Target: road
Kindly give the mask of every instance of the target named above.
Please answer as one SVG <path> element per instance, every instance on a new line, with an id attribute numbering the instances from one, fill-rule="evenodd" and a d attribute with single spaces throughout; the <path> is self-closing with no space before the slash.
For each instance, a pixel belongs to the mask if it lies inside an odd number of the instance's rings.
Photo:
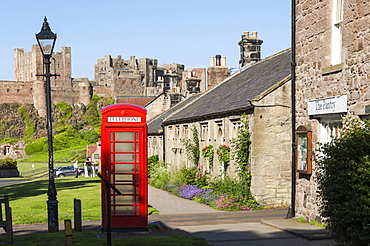
<path id="1" fill-rule="evenodd" d="M 29 179 L 25 180 L 1 180 L 0 178 L 0 187 L 2 187 L 14 184 L 23 182 L 30 181 Z"/>

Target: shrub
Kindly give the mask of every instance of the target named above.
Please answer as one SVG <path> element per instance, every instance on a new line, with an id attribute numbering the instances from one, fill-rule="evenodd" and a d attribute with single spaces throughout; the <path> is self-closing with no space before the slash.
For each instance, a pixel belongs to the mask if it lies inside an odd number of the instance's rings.
<path id="1" fill-rule="evenodd" d="M 72 110 L 72 106 L 71 106 L 65 102 L 61 101 L 56 104 L 55 103 L 55 107 L 60 109 L 61 112 L 60 117 L 62 120 L 66 120 L 71 118 L 73 109 Z"/>
<path id="2" fill-rule="evenodd" d="M 47 138 L 43 137 L 44 138 L 37 139 L 35 142 L 27 144 L 25 148 L 25 151 L 27 155 L 31 155 L 37 153 L 46 153 L 48 150 L 47 142 Z"/>
<path id="3" fill-rule="evenodd" d="M 150 180 L 150 185 L 151 185 L 156 188 L 164 190 L 166 190 L 168 189 L 167 184 L 169 183 L 171 176 L 171 174 L 167 168 L 163 166 L 159 166 L 151 173 Z"/>
<path id="4" fill-rule="evenodd" d="M 17 169 L 17 161 L 14 160 L 10 158 L 6 158 L 4 159 L 0 159 L 0 169 Z"/>
<path id="5" fill-rule="evenodd" d="M 213 188 L 215 194 L 218 196 L 227 195 L 225 194 L 231 195 L 234 197 L 243 197 L 248 200 L 253 198 L 252 197 L 249 187 L 247 183 L 237 179 L 231 178 L 227 176 L 224 179 L 218 178 L 212 180 L 209 185 Z"/>
<path id="6" fill-rule="evenodd" d="M 184 166 L 179 170 L 180 174 L 180 178 L 179 182 L 182 183 L 187 184 L 185 185 L 195 184 L 196 180 L 197 169 L 196 167 L 188 168 Z"/>
<path id="7" fill-rule="evenodd" d="M 155 170 L 157 167 L 159 162 L 159 158 L 158 155 L 153 155 L 148 158 L 148 177 L 150 178 L 153 172 L 155 172 Z"/>
<path id="8" fill-rule="evenodd" d="M 100 139 L 100 134 L 93 130 L 89 131 L 83 132 L 80 133 L 82 139 L 86 140 L 89 143 L 97 143 Z M 76 129 L 75 126 L 74 129 Z"/>
<path id="9" fill-rule="evenodd" d="M 344 122 L 344 130 L 339 138 L 334 139 L 329 143 L 325 144 L 320 147 L 321 157 L 317 161 L 319 168 L 317 173 L 318 177 L 318 184 L 322 199 L 321 208 L 321 214 L 326 220 L 328 226 L 336 240 L 347 245 L 367 245 L 370 240 L 370 140 L 370 126 L 369 122 L 362 123 L 359 121 L 350 119 Z"/>
<path id="10" fill-rule="evenodd" d="M 66 130 L 63 132 L 55 136 L 53 142 L 53 147 L 55 151 L 64 149 L 74 147 L 86 146 L 89 142 L 83 139 L 82 140 L 80 133 L 75 129 L 71 126 L 66 126 Z"/>

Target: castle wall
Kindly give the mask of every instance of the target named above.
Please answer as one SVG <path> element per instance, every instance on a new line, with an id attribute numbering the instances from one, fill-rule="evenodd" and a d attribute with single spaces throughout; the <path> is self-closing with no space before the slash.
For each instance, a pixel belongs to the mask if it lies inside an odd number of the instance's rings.
<path id="1" fill-rule="evenodd" d="M 0 102 L 1 103 L 15 102 L 28 103 L 33 103 L 33 82 L 15 81 L 0 81 L 0 95 L 1 93 Z"/>

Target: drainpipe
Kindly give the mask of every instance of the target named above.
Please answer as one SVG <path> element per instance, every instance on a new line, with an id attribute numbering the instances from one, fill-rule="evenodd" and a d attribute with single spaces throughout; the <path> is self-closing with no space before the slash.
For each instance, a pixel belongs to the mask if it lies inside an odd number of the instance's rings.
<path id="1" fill-rule="evenodd" d="M 296 24 L 295 20 L 296 14 L 295 10 L 296 4 L 296 0 L 292 0 L 291 5 L 291 106 L 292 116 L 291 114 L 292 122 L 292 150 L 291 148 L 292 154 L 292 158 L 291 163 L 292 161 L 291 172 L 291 204 L 286 218 L 291 218 L 295 217 L 296 187 L 296 142 L 295 133 L 296 117 L 295 113 L 296 109 L 295 90 L 295 70 L 296 64 L 295 58 L 296 52 L 295 48 L 296 42 L 295 43 L 296 29 Z"/>
<path id="2" fill-rule="evenodd" d="M 165 136 L 166 138 L 165 133 L 165 127 L 162 123 L 161 128 L 162 126 L 162 144 L 163 152 L 162 154 L 163 162 L 166 163 L 165 161 L 166 155 L 165 156 L 166 151 L 165 146 L 166 148 L 165 141 Z"/>

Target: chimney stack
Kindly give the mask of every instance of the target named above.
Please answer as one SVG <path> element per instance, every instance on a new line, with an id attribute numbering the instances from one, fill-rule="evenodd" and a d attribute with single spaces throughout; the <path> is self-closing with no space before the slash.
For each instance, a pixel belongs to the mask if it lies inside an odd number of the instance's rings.
<path id="1" fill-rule="evenodd" d="M 262 40 L 258 38 L 258 32 L 252 32 L 251 38 L 249 32 L 244 32 L 244 35 L 241 36 L 241 41 L 238 42 L 238 43 L 240 47 L 240 54 L 239 67 L 241 68 L 248 64 L 252 63 L 257 62 L 261 59 L 261 45 L 263 42 Z"/>

